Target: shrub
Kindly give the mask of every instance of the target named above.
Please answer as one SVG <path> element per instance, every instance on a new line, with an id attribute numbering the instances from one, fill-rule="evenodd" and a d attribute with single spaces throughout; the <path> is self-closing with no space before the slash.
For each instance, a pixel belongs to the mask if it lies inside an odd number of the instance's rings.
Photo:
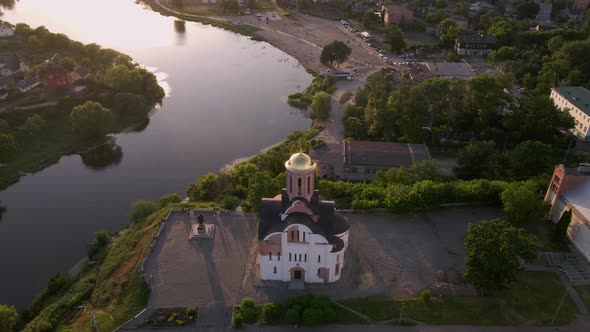
<path id="1" fill-rule="evenodd" d="M 343 94 L 340 99 L 340 103 L 343 104 L 347 103 L 350 99 L 352 97 L 352 93 L 351 92 L 347 92 Z"/>
<path id="2" fill-rule="evenodd" d="M 245 323 L 251 324 L 256 322 L 257 320 L 257 310 L 255 306 L 251 307 L 252 306 L 243 306 L 243 315 Z"/>
<path id="3" fill-rule="evenodd" d="M 240 313 L 238 313 L 234 315 L 232 321 L 232 327 L 236 328 L 238 329 L 243 327 L 244 323 L 244 318 L 242 314 Z"/>
<path id="4" fill-rule="evenodd" d="M 337 318 L 337 314 L 335 309 L 331 305 L 324 308 L 324 313 L 323 318 L 324 316 L 324 322 L 330 323 L 328 322 L 334 322 Z"/>
<path id="5" fill-rule="evenodd" d="M 307 325 L 315 325 L 319 324 L 323 322 L 323 310 L 319 307 L 312 306 L 307 308 L 303 311 L 303 323 Z"/>
<path id="6" fill-rule="evenodd" d="M 288 324 L 295 324 L 299 323 L 300 306 L 294 306 L 287 311 L 285 318 Z"/>
<path id="7" fill-rule="evenodd" d="M 281 313 L 280 306 L 274 303 L 265 303 L 263 306 L 263 322 L 268 323 L 272 323 L 278 321 L 281 317 Z"/>
<path id="8" fill-rule="evenodd" d="M 161 197 L 159 201 L 159 208 L 162 208 L 167 206 L 167 205 L 179 203 L 183 200 L 182 199 L 178 193 L 173 193 Z"/>
<path id="9" fill-rule="evenodd" d="M 158 210 L 158 206 L 155 202 L 146 200 L 136 200 L 132 205 L 131 210 L 129 215 L 130 219 L 134 222 L 143 222 L 146 218 L 157 210 Z"/>
<path id="10" fill-rule="evenodd" d="M 426 290 L 428 289 L 421 291 L 421 298 L 424 302 L 429 303 L 431 298 L 431 294 L 430 290 Z"/>
<path id="11" fill-rule="evenodd" d="M 190 317 L 192 317 L 196 315 L 197 313 L 197 309 L 193 306 L 189 306 L 186 310 L 186 314 Z"/>
<path id="12" fill-rule="evenodd" d="M 225 195 L 221 200 L 221 206 L 225 209 L 229 210 L 233 210 L 238 206 L 239 202 L 239 198 L 235 196 L 229 195 Z"/>

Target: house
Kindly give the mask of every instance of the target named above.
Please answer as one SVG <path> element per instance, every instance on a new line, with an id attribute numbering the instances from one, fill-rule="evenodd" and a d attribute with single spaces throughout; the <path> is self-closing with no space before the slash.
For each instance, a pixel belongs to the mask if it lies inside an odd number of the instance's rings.
<path id="1" fill-rule="evenodd" d="M 46 63 L 44 67 L 39 71 L 39 76 L 44 90 L 46 94 L 55 96 L 56 95 L 64 95 L 70 92 L 72 83 L 71 78 L 68 71 L 62 67 L 58 65 L 51 63 Z"/>
<path id="2" fill-rule="evenodd" d="M 386 5 L 382 5 L 382 12 L 384 12 L 384 24 L 396 24 L 401 25 L 413 22 L 414 18 L 414 14 L 413 11 L 403 6 L 391 4 Z"/>
<path id="3" fill-rule="evenodd" d="M 458 55 L 487 55 L 495 48 L 496 44 L 496 39 L 492 36 L 480 34 L 459 34 L 455 41 L 455 49 Z"/>
<path id="4" fill-rule="evenodd" d="M 552 9 L 552 4 L 550 3 L 538 3 L 539 5 L 539 11 L 536 16 L 536 20 L 539 21 L 546 21 L 551 19 Z"/>
<path id="5" fill-rule="evenodd" d="M 568 111 L 575 121 L 575 127 L 570 131 L 580 139 L 586 141 L 590 141 L 590 91 L 583 87 L 577 86 L 575 87 L 563 87 L 551 88 L 550 98 L 556 106 L 556 107 L 562 111 Z"/>
<path id="6" fill-rule="evenodd" d="M 567 236 L 573 245 L 590 261 L 590 164 L 585 163 L 576 168 L 567 168 L 562 164 L 556 165 L 544 200 L 550 203 L 550 215 L 551 219 L 555 224 L 559 221 L 564 212 L 569 211 L 573 212 L 571 222 L 567 230 Z"/>
<path id="7" fill-rule="evenodd" d="M 410 74 L 412 80 L 418 82 L 419 82 L 432 77 L 436 77 L 448 79 L 472 79 L 476 74 L 470 65 L 464 62 L 421 62 L 416 65 L 411 67 Z"/>
<path id="8" fill-rule="evenodd" d="M 377 171 L 386 171 L 392 168 L 398 168 L 402 166 L 410 166 L 419 162 L 431 159 L 428 149 L 425 144 L 414 144 L 383 142 L 357 141 L 344 141 L 341 143 L 326 143 L 313 147 L 310 153 L 311 158 L 316 162 L 318 166 L 316 173 L 319 177 L 338 180 L 361 181 L 369 181 L 375 178 Z"/>
<path id="9" fill-rule="evenodd" d="M 90 72 L 84 68 L 82 67 L 77 67 L 75 70 L 70 73 L 72 83 L 81 80 L 88 78 L 90 76 Z"/>
<path id="10" fill-rule="evenodd" d="M 7 58 L 3 64 L 0 64 L 0 76 L 4 77 L 14 75 L 20 73 L 24 73 L 29 71 L 29 67 L 23 60 L 16 56 L 12 55 Z"/>
<path id="11" fill-rule="evenodd" d="M 584 12 L 588 9 L 590 9 L 590 0 L 573 0 L 573 3 L 571 4 L 572 8 L 573 9 L 578 12 Z"/>
<path id="12" fill-rule="evenodd" d="M 14 36 L 14 29 L 8 23 L 0 21 L 0 37 L 9 37 Z"/>
<path id="13" fill-rule="evenodd" d="M 286 172 L 286 186 L 279 195 L 273 198 L 262 198 L 260 210 L 260 218 L 258 231 L 260 276 L 261 280 L 273 280 L 289 282 L 301 289 L 304 283 L 331 283 L 340 279 L 345 263 L 345 253 L 348 247 L 350 223 L 347 219 L 335 210 L 335 202 L 322 200 L 319 195 L 319 191 L 314 189 L 314 172 L 317 164 L 305 153 L 296 153 L 285 162 Z"/>
<path id="14" fill-rule="evenodd" d="M 19 92 L 23 94 L 27 92 L 40 85 L 41 83 L 39 80 L 38 76 L 36 73 L 32 73 L 34 74 L 27 75 L 24 79 L 17 83 L 15 87 Z"/>
<path id="15" fill-rule="evenodd" d="M 472 14 L 476 14 L 480 12 L 482 10 L 491 11 L 495 11 L 496 7 L 493 5 L 485 1 L 477 1 L 470 6 L 470 11 Z"/>

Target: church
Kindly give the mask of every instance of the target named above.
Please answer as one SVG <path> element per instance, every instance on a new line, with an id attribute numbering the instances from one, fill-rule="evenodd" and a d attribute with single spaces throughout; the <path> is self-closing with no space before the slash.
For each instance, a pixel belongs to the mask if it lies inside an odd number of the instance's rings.
<path id="1" fill-rule="evenodd" d="M 286 172 L 286 186 L 279 195 L 273 198 L 263 198 L 261 204 L 259 228 L 258 232 L 260 276 L 261 280 L 296 281 L 310 283 L 329 283 L 339 280 L 345 264 L 345 252 L 348 246 L 350 224 L 348 220 L 336 211 L 334 202 L 322 200 L 318 190 L 314 190 L 314 172 L 317 164 L 305 153 L 296 153 L 285 162 Z"/>

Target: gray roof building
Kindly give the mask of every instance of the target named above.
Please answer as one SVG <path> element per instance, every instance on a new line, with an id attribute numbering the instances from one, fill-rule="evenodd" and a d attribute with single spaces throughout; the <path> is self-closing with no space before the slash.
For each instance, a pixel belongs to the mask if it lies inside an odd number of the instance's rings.
<path id="1" fill-rule="evenodd" d="M 415 144 L 384 142 L 358 141 L 345 141 L 339 144 L 322 144 L 315 147 L 310 152 L 310 157 L 318 163 L 316 170 L 318 175 L 322 178 L 328 178 L 340 180 L 363 181 L 372 180 L 378 171 L 385 171 L 389 169 L 412 165 L 419 162 L 431 159 L 427 146 L 423 144 Z"/>

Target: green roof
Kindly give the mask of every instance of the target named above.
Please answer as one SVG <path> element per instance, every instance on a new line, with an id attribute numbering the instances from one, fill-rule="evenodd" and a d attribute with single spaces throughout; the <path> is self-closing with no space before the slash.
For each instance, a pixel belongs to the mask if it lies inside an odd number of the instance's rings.
<path id="1" fill-rule="evenodd" d="M 571 103 L 583 112 L 590 116 L 590 91 L 583 87 L 578 86 L 574 87 L 562 87 L 554 88 L 562 97 L 567 99 Z"/>

